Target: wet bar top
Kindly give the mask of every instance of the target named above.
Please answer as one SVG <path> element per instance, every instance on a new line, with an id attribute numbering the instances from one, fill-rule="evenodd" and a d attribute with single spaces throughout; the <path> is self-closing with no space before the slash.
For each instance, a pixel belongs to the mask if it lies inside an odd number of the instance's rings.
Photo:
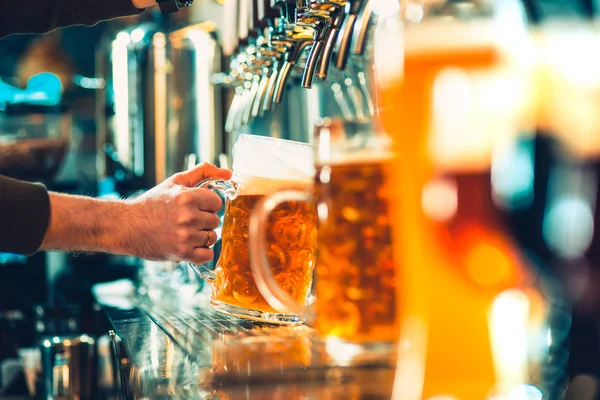
<path id="1" fill-rule="evenodd" d="M 276 326 L 233 318 L 214 312 L 204 300 L 193 306 L 166 301 L 159 304 L 137 303 L 128 309 L 105 307 L 106 313 L 120 339 L 129 361 L 129 370 L 124 373 L 124 380 L 128 382 L 129 397 L 159 399 L 166 398 L 226 400 L 315 399 L 390 399 L 393 385 L 394 369 L 383 364 L 357 368 L 332 364 L 310 328 L 303 326 Z"/>

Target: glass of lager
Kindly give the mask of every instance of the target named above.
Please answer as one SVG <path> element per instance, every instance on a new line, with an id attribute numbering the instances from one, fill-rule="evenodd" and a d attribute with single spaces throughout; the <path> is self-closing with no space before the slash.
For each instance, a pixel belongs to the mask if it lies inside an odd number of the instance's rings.
<path id="1" fill-rule="evenodd" d="M 210 284 L 212 291 L 211 304 L 215 310 L 233 316 L 274 323 L 286 323 L 301 322 L 301 316 L 291 313 L 280 313 L 268 304 L 258 290 L 253 280 L 248 254 L 249 216 L 256 203 L 263 197 L 283 189 L 311 190 L 314 167 L 312 146 L 303 143 L 260 136 L 241 134 L 233 148 L 233 175 L 231 181 L 206 180 L 198 186 L 223 192 L 227 198 L 221 231 L 221 252 L 214 271 L 204 265 L 190 265 L 196 273 Z M 316 254 L 315 242 L 316 234 L 316 215 L 311 205 L 301 202 L 290 201 L 281 204 L 267 222 L 267 256 L 277 281 L 289 296 L 303 305 L 307 300 L 312 283 Z"/>

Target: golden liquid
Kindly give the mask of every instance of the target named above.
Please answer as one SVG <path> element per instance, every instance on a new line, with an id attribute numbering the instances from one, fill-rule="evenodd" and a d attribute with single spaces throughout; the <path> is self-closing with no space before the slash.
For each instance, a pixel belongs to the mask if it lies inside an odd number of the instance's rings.
<path id="1" fill-rule="evenodd" d="M 384 185 L 384 161 L 368 161 L 317 167 L 316 193 L 318 216 L 318 255 L 316 273 L 317 311 L 318 319 L 316 323 L 319 332 L 324 338 L 335 337 L 352 342 L 392 342 L 397 340 L 395 295 L 396 291 L 388 209 L 388 197 Z"/>
<path id="2" fill-rule="evenodd" d="M 304 304 L 312 282 L 312 275 L 316 257 L 316 215 L 311 205 L 303 202 L 288 202 L 281 205 L 270 215 L 267 227 L 267 240 L 268 258 L 275 279 L 279 285 L 299 303 Z M 248 229 L 250 213 L 262 195 L 241 195 L 232 200 L 227 201 L 222 231 L 222 251 L 215 270 L 216 278 L 212 285 L 212 299 L 226 304 L 266 312 L 276 312 L 264 299 L 257 288 L 250 268 L 248 250 Z"/>
<path id="3" fill-rule="evenodd" d="M 440 165 L 432 155 L 431 148 L 435 80 L 446 67 L 458 68 L 464 72 L 485 70 L 496 65 L 500 57 L 492 43 L 472 47 L 406 52 L 403 79 L 384 85 L 382 92 L 384 103 L 390 108 L 382 116 L 384 128 L 393 138 L 394 151 L 398 156 L 388 170 L 394 192 L 393 223 L 394 235 L 400 239 L 394 243 L 394 254 L 402 262 L 402 313 L 425 323 L 427 331 L 423 398 L 443 394 L 463 400 L 485 400 L 503 372 L 497 361 L 498 349 L 493 348 L 493 334 L 490 327 L 490 313 L 497 295 L 503 290 L 514 286 L 524 270 L 510 237 L 506 234 L 492 200 L 489 157 L 475 157 L 475 165 L 472 158 L 457 162 L 461 157 L 450 157 L 452 163 Z M 424 194 L 441 176 L 449 189 L 432 194 L 427 207 Z"/>

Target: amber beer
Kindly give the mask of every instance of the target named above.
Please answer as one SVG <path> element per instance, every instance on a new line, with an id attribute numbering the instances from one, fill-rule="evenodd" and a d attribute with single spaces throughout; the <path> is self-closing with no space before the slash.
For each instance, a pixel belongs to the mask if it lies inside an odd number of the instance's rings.
<path id="1" fill-rule="evenodd" d="M 519 362 L 508 364 L 502 362 L 516 347 L 503 341 L 506 331 L 514 332 L 521 322 L 514 310 L 502 327 L 493 311 L 501 306 L 522 304 L 522 291 L 507 292 L 506 302 L 497 303 L 503 290 L 518 287 L 526 269 L 493 203 L 490 172 L 495 135 L 505 137 L 506 132 L 498 132 L 499 127 L 510 131 L 512 122 L 498 117 L 499 110 L 493 107 L 477 111 L 495 92 L 478 92 L 477 82 L 485 82 L 484 76 L 500 66 L 503 61 L 502 53 L 494 41 L 491 23 L 476 23 L 406 27 L 403 75 L 391 79 L 393 71 L 387 71 L 382 93 L 389 110 L 383 114 L 384 128 L 393 138 L 393 147 L 398 156 L 387 171 L 393 184 L 393 205 L 394 253 L 401 263 L 403 313 L 427 325 L 423 398 L 442 394 L 466 400 L 480 400 L 491 395 L 499 382 L 527 382 L 527 366 Z M 536 297 L 532 294 L 529 298 L 531 313 L 535 309 Z M 506 85 L 495 85 L 495 90 Z"/>
<path id="2" fill-rule="evenodd" d="M 385 189 L 384 170 L 391 158 L 373 155 L 325 165 L 317 166 L 315 195 L 319 219 L 318 238 L 318 256 L 316 272 L 317 326 L 321 335 L 326 338 L 335 338 L 354 343 L 395 342 L 399 334 L 396 327 L 395 284 L 390 227 L 388 194 Z"/>
<path id="3" fill-rule="evenodd" d="M 274 188 L 297 188 L 299 184 L 292 182 L 288 183 L 272 180 L 262 179 L 258 181 L 245 183 L 246 190 L 234 199 L 227 201 L 222 230 L 222 251 L 215 270 L 216 279 L 212 286 L 212 301 L 214 305 L 222 304 L 266 312 L 276 312 L 264 299 L 255 285 L 248 259 L 248 230 L 249 216 L 255 204 L 266 194 L 270 194 Z M 277 282 L 298 302 L 305 303 L 312 281 L 312 275 L 316 258 L 316 215 L 310 204 L 299 202 L 288 202 L 281 205 L 271 215 L 267 226 L 268 248 L 268 258 Z"/>

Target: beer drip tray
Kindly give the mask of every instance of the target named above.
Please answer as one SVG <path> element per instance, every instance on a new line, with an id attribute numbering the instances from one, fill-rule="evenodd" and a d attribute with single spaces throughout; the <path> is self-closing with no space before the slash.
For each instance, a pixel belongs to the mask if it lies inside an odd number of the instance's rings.
<path id="1" fill-rule="evenodd" d="M 345 380 L 344 368 L 331 363 L 325 351 L 323 344 L 319 342 L 313 330 L 305 325 L 281 326 L 239 319 L 220 314 L 212 310 L 208 305 L 184 307 L 172 310 L 167 307 L 140 305 L 140 309 L 170 337 L 190 358 L 198 367 L 198 384 L 206 388 L 225 385 L 254 383 L 258 384 L 304 380 L 315 381 Z"/>
<path id="2" fill-rule="evenodd" d="M 131 392 L 142 398 L 210 399 L 289 398 L 290 392 L 308 400 L 331 398 L 342 400 L 359 398 L 390 399 L 394 377 L 394 369 L 387 365 L 340 366 L 329 359 L 323 346 L 312 329 L 304 325 L 278 326 L 238 319 L 217 313 L 206 302 L 194 300 L 193 305 L 170 300 L 167 295 L 160 303 L 139 301 L 125 308 L 104 307 L 125 353 L 116 356 L 121 360 L 123 381 Z"/>

